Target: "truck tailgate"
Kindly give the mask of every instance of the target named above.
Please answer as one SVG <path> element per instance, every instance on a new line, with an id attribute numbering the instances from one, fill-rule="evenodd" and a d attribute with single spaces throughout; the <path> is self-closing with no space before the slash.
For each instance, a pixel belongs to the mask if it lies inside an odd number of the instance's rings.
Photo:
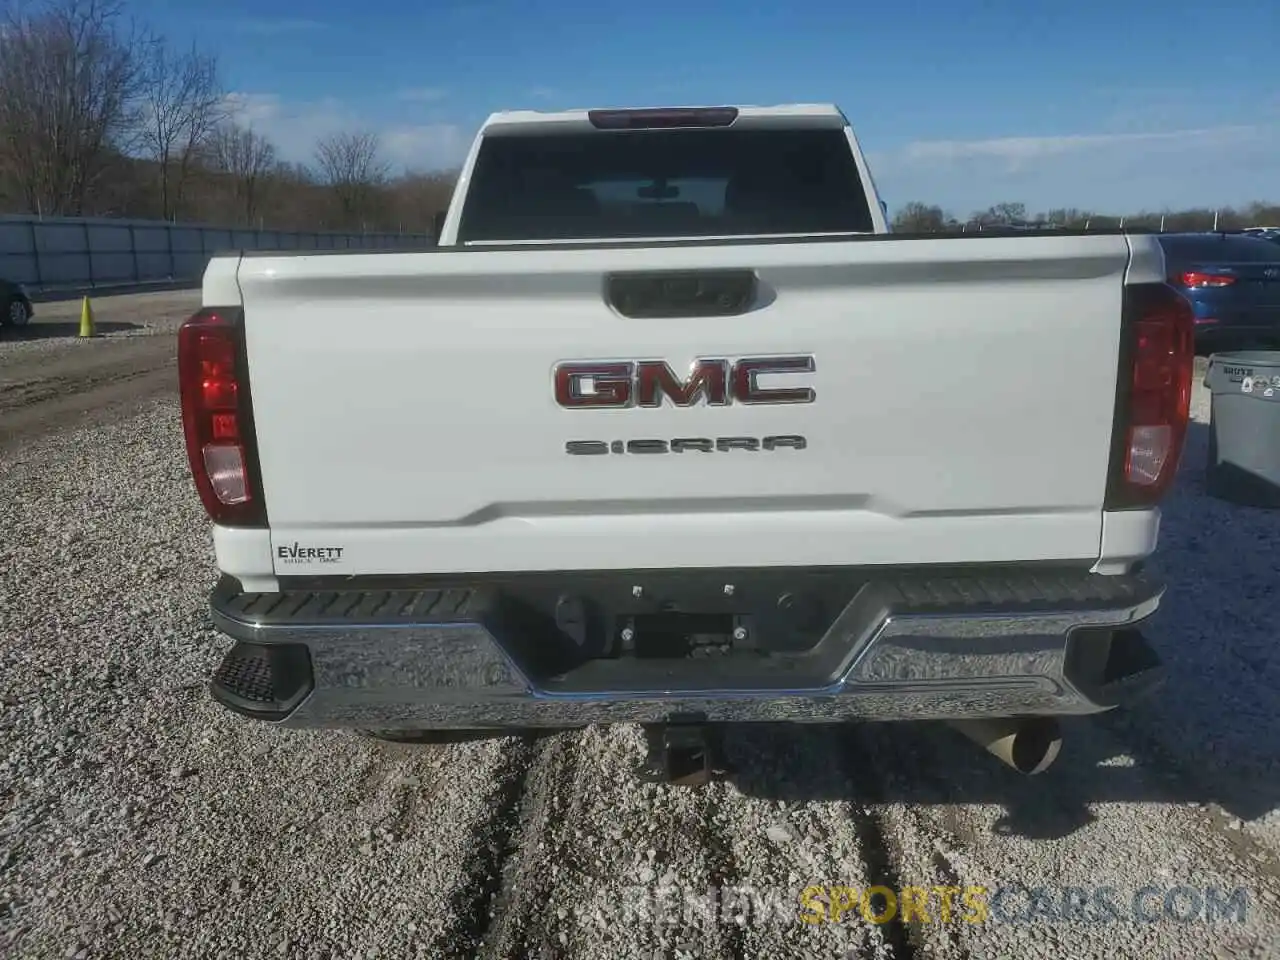
<path id="1" fill-rule="evenodd" d="M 1097 558 L 1114 413 L 1123 286 L 1131 252 L 1126 236 L 1102 235 L 923 239 L 861 238 L 833 241 L 457 250 L 379 254 L 245 256 L 239 267 L 255 424 L 277 573 L 310 575 L 725 566 L 981 562 Z M 665 361 L 681 377 L 696 358 L 736 358 L 812 355 L 814 372 L 779 377 L 767 386 L 811 386 L 814 402 L 567 409 L 556 402 L 553 369 L 565 361 Z M 604 291 L 609 274 L 677 270 L 746 270 L 759 278 L 755 304 L 736 316 L 635 319 L 612 310 Z M 625 452 L 634 440 L 761 438 L 804 437 L 804 446 L 731 443 L 655 455 Z M 571 441 L 600 441 L 624 452 L 582 456 L 565 451 Z"/>

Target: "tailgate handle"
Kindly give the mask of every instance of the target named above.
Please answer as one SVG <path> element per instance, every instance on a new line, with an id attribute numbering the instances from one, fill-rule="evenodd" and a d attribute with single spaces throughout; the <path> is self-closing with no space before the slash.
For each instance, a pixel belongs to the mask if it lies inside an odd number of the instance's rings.
<path id="1" fill-rule="evenodd" d="M 606 296 L 608 303 L 621 315 L 630 318 L 703 317 L 739 315 L 750 309 L 756 299 L 757 277 L 751 270 L 727 271 L 670 271 L 647 273 L 612 274 L 607 277 Z"/>

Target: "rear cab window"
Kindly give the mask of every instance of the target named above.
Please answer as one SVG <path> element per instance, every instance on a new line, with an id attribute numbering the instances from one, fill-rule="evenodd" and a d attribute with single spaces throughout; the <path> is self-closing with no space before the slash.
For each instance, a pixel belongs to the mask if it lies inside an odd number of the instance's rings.
<path id="1" fill-rule="evenodd" d="M 738 129 L 606 130 L 487 136 L 482 140 L 460 220 L 458 240 L 463 243 L 654 238 L 691 238 L 873 232 L 874 226 L 866 192 L 843 130 L 828 128 L 748 128 Z"/>

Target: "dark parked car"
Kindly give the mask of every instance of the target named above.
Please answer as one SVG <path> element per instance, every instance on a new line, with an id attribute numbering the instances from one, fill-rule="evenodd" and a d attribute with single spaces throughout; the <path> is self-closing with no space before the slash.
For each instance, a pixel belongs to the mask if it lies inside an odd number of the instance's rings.
<path id="1" fill-rule="evenodd" d="M 6 327 L 13 326 L 19 327 L 25 326 L 34 313 L 32 303 L 27 292 L 21 284 L 0 278 L 0 326 Z"/>
<path id="2" fill-rule="evenodd" d="M 1159 238 L 1164 251 L 1167 279 L 1191 301 L 1195 312 L 1197 349 L 1212 350 L 1280 345 L 1280 246 L 1263 239 L 1237 234 L 1204 233 L 1200 234 L 1162 234 Z"/>
<path id="3" fill-rule="evenodd" d="M 1280 244 L 1280 227 L 1267 227 L 1263 228 L 1247 228 L 1242 232 L 1247 236 L 1265 240 L 1276 244 Z"/>

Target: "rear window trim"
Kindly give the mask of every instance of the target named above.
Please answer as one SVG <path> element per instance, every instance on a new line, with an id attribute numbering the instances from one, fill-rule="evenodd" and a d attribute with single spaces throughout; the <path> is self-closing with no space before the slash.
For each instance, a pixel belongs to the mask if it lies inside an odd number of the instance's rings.
<path id="1" fill-rule="evenodd" d="M 793 241 L 853 239 L 874 234 L 874 229 L 859 231 L 842 231 L 803 233 L 743 234 L 704 236 L 693 238 L 686 235 L 631 237 L 612 237 L 573 239 L 556 238 L 544 240 L 471 240 L 460 242 L 460 246 L 479 248 L 537 247 L 630 246 L 649 244 L 686 244 L 693 240 L 710 245 L 718 243 L 787 242 Z"/>
<path id="2" fill-rule="evenodd" d="M 815 244 L 861 242 L 909 242 L 916 241 L 990 243 L 1012 239 L 1029 243 L 1051 239 L 1100 236 L 1121 237 L 1158 236 L 1156 229 L 1127 227 L 1098 229 L 1066 229 L 1013 235 L 994 231 L 957 233 L 914 232 L 810 234 L 767 236 L 763 235 L 722 237 L 636 238 L 631 239 L 524 241 L 468 241 L 409 250 L 396 248 L 289 250 L 280 251 L 247 249 L 226 255 L 246 260 L 297 257 L 362 256 L 366 257 L 444 254 L 467 252 L 517 251 L 534 247 L 545 250 L 601 250 L 622 249 L 648 244 L 679 248 L 730 247 L 769 244 Z"/>

